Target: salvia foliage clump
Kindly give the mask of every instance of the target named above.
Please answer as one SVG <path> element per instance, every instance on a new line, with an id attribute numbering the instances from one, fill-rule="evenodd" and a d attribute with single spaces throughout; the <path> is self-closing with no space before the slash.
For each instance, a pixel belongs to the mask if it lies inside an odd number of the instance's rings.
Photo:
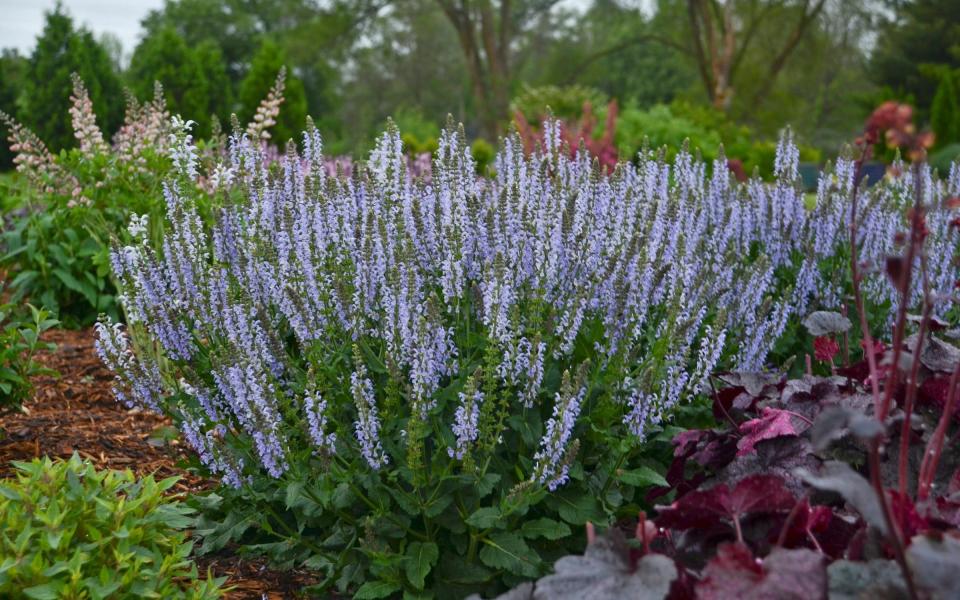
<path id="1" fill-rule="evenodd" d="M 115 392 L 120 401 L 172 415 L 206 467 L 233 487 L 207 499 L 208 510 L 225 501 L 224 519 L 202 529 L 208 551 L 233 540 L 270 540 L 258 546 L 288 564 L 303 563 L 326 574 L 325 584 L 369 598 L 432 590 L 453 597 L 497 589 L 547 572 L 553 559 L 583 543 L 570 533 L 587 521 L 604 522 L 639 509 L 645 487 L 663 481 L 649 465 L 648 446 L 686 399 L 705 391 L 716 369 L 759 370 L 785 330 L 815 306 L 837 307 L 846 291 L 842 268 L 849 192 L 854 187 L 852 160 L 822 176 L 815 209 L 808 209 L 798 185 L 797 152 L 788 135 L 780 143 L 774 183 L 736 182 L 721 159 L 709 166 L 684 149 L 670 165 L 651 152 L 606 173 L 585 153 L 563 149 L 557 123 L 545 123 L 544 147 L 528 155 L 516 135 L 505 139 L 488 178 L 479 178 L 463 133 L 451 125 L 441 137 L 429 180 L 409 175 L 399 133 L 391 128 L 350 176 L 328 174 L 318 132 L 309 124 L 300 145 L 276 160 L 237 128 L 212 186 L 212 199 L 197 192 L 196 152 L 180 121 L 170 149 L 177 172 L 163 188 L 167 207 L 162 244 L 148 241 L 142 219 L 130 224 L 135 243 L 114 248 L 111 261 L 129 326 L 100 323 L 98 352 L 116 374 Z M 874 191 L 863 205 L 862 257 L 879 259 L 888 248 L 886 231 L 900 225 L 912 182 L 909 174 Z M 888 308 L 898 299 L 880 273 L 863 282 L 869 301 Z M 957 277 L 950 259 L 931 252 L 930 285 L 949 286 Z M 930 245 L 947 253 L 947 217 L 929 215 Z M 956 171 L 946 183 L 925 172 L 922 184 L 938 199 L 960 178 Z"/>

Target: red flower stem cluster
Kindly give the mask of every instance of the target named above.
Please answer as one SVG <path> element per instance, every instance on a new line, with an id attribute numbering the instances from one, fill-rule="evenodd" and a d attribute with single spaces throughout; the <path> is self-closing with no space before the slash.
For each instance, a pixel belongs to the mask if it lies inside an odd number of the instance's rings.
<path id="1" fill-rule="evenodd" d="M 874 407 L 878 408 L 877 417 L 882 423 L 885 418 L 886 412 L 881 405 L 881 397 L 879 385 L 879 371 L 874 350 L 875 345 L 868 326 L 863 298 L 860 286 L 861 275 L 857 255 L 857 205 L 860 185 L 855 184 L 852 192 L 850 218 L 851 272 L 853 289 L 866 351 Z M 868 458 L 870 481 L 878 500 L 886 527 L 889 533 L 888 537 L 909 592 L 911 599 L 916 600 L 918 596 L 905 556 L 904 544 L 893 518 L 887 496 L 884 490 L 880 475 L 880 450 L 881 440 L 879 435 L 869 443 Z M 891 372 L 896 372 L 899 358 L 899 348 L 902 341 L 902 332 L 905 324 L 906 304 L 908 287 L 900 285 L 902 297 L 894 338 L 894 360 Z M 858 182 L 862 166 L 869 154 L 870 145 L 864 142 L 862 154 L 855 164 L 854 182 Z M 912 258 L 906 263 L 901 274 L 901 283 L 905 278 L 908 283 L 910 277 L 903 274 L 912 269 Z M 886 391 L 892 393 L 892 387 L 888 381 Z M 918 212 L 914 210 L 914 224 Z"/>

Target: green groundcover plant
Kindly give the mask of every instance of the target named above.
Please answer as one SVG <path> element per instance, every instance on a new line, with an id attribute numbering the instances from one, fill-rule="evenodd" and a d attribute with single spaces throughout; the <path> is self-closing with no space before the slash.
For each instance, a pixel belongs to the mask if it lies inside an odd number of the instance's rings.
<path id="1" fill-rule="evenodd" d="M 183 131 L 170 151 L 178 174 L 166 183 L 163 243 L 152 242 L 142 218 L 130 222 L 131 243 L 118 242 L 110 258 L 129 326 L 100 322 L 98 352 L 115 374 L 118 400 L 173 416 L 204 466 L 230 486 L 204 501 L 208 513 L 199 530 L 206 552 L 236 540 L 287 565 L 302 564 L 325 575 L 321 589 L 335 588 L 359 597 L 461 597 L 472 592 L 490 593 L 544 573 L 563 551 L 583 542 L 571 534 L 588 521 L 608 523 L 642 509 L 645 489 L 663 482 L 653 440 L 671 438 L 670 416 L 697 414 L 686 401 L 705 392 L 715 370 L 760 371 L 786 331 L 816 308 L 840 308 L 847 293 L 845 227 L 856 170 L 848 159 L 822 175 L 815 206 L 808 208 L 798 184 L 799 152 L 787 136 L 778 146 L 773 183 L 735 181 L 721 156 L 711 169 L 682 148 L 672 163 L 649 153 L 604 175 L 587 155 L 563 149 L 559 123 L 547 122 L 540 149 L 528 155 L 517 135 L 504 139 L 490 178 L 479 178 L 463 133 L 450 126 L 441 136 L 429 181 L 409 177 L 400 133 L 391 129 L 349 177 L 328 174 L 318 132 L 309 126 L 300 147 L 273 161 L 239 129 L 233 132 L 220 180 L 235 185 L 212 191 L 210 203 L 196 194 L 197 153 Z M 880 264 L 896 240 L 888 233 L 903 225 L 915 180 L 909 172 L 871 190 L 860 206 L 862 259 Z M 949 213 L 930 210 L 927 286 L 943 295 L 957 280 Z M 915 305 L 923 290 L 915 281 L 901 297 L 880 272 L 869 272 L 860 286 L 883 320 L 903 299 Z M 940 205 L 960 184 L 956 169 L 948 182 L 920 170 L 932 205 Z"/>
<path id="2" fill-rule="evenodd" d="M 131 472 L 99 471 L 91 464 L 74 455 L 69 461 L 52 461 L 48 458 L 16 463 L 16 479 L 0 483 L 0 592 L 4 598 L 31 598 L 37 600 L 134 597 L 141 598 L 219 598 L 222 580 L 198 578 L 196 567 L 189 558 L 192 546 L 182 529 L 192 524 L 191 509 L 163 495 L 177 482 L 175 477 L 156 482 L 151 475 L 138 480 Z"/>
<path id="3" fill-rule="evenodd" d="M 54 344 L 41 342 L 39 338 L 42 333 L 58 324 L 57 320 L 49 318 L 49 313 L 28 304 L 29 314 L 23 314 L 23 307 L 12 303 L 0 304 L 0 411 L 9 408 L 17 408 L 30 397 L 33 390 L 31 378 L 40 375 L 56 375 L 55 371 L 45 368 L 35 359 L 35 354 L 39 349 L 51 350 L 55 348 Z"/>

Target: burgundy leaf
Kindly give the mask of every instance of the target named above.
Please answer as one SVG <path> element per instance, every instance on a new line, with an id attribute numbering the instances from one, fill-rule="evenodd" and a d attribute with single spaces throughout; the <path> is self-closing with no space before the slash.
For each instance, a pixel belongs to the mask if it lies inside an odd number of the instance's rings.
<path id="1" fill-rule="evenodd" d="M 930 510 L 926 516 L 930 519 L 932 526 L 935 522 L 939 529 L 960 528 L 960 503 L 945 497 L 937 497 L 934 505 Z"/>
<path id="2" fill-rule="evenodd" d="M 737 444 L 738 440 L 732 435 L 727 435 L 723 436 L 716 436 L 695 453 L 691 457 L 702 467 L 716 471 L 723 468 L 735 458 L 737 451 Z"/>
<path id="3" fill-rule="evenodd" d="M 727 387 L 717 391 L 713 396 L 713 414 L 715 419 L 722 422 L 731 416 L 734 406 L 735 400 L 742 396 L 746 397 L 752 403 L 756 401 L 755 398 L 746 392 L 744 387 L 740 386 Z"/>
<path id="4" fill-rule="evenodd" d="M 827 575 L 822 555 L 803 549 L 788 550 L 777 548 L 764 561 L 756 561 L 747 547 L 740 544 L 724 544 L 719 547 L 716 557 L 709 562 L 705 570 L 703 579 L 696 585 L 697 597 L 703 600 L 773 600 L 794 599 L 812 600 L 825 599 L 827 592 Z"/>
<path id="5" fill-rule="evenodd" d="M 738 450 L 737 455 L 739 456 L 753 452 L 755 444 L 761 440 L 774 438 L 782 436 L 790 436 L 798 434 L 791 421 L 791 414 L 787 411 L 765 407 L 760 418 L 748 421 L 740 425 L 739 431 L 743 436 L 737 444 Z"/>
<path id="6" fill-rule="evenodd" d="M 793 496 L 787 489 L 782 478 L 768 475 L 755 475 L 742 480 L 731 491 L 726 484 L 720 484 L 707 490 L 697 490 L 688 493 L 669 506 L 658 507 L 658 515 L 656 522 L 659 527 L 677 529 L 706 528 L 722 520 L 735 521 L 750 513 L 787 511 L 791 509 L 795 501 Z"/>
<path id="7" fill-rule="evenodd" d="M 941 413 L 945 407 L 949 393 L 950 375 L 937 375 L 925 379 L 918 389 L 918 399 L 921 405 L 931 406 Z M 960 411 L 954 413 L 954 419 L 960 419 Z"/>
<path id="8" fill-rule="evenodd" d="M 832 508 L 825 506 L 810 506 L 808 500 L 804 498 L 800 507 L 796 508 L 793 520 L 790 522 L 784 541 L 784 547 L 788 548 L 803 547 L 820 550 L 832 558 L 837 559 L 842 557 L 850 541 L 857 529 L 856 525 L 845 520 L 835 514 Z M 771 542 L 777 541 L 771 538 Z"/>
<path id="9" fill-rule="evenodd" d="M 699 440 L 710 433 L 708 430 L 690 429 L 677 434 L 673 437 L 672 444 L 675 446 L 674 451 L 674 457 L 689 457 L 696 449 L 697 444 Z"/>
<path id="10" fill-rule="evenodd" d="M 886 272 L 893 286 L 902 293 L 904 290 L 901 289 L 905 261 L 903 257 L 899 256 L 888 256 L 886 259 Z"/>
<path id="11" fill-rule="evenodd" d="M 813 345 L 814 347 L 814 355 L 817 360 L 825 362 L 831 361 L 840 349 L 838 343 L 829 337 L 825 336 L 821 336 L 814 339 Z"/>

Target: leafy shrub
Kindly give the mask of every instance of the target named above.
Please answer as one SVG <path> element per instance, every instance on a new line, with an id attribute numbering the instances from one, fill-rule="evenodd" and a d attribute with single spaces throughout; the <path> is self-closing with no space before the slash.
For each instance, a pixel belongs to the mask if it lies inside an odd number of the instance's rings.
<path id="1" fill-rule="evenodd" d="M 757 169 L 765 178 L 771 176 L 776 152 L 776 143 L 762 140 L 746 126 L 735 125 L 721 112 L 711 108 L 678 101 L 668 105 L 656 105 L 645 110 L 635 106 L 627 106 L 620 114 L 617 124 L 616 144 L 622 158 L 633 160 L 642 149 L 645 142 L 653 149 L 665 147 L 668 160 L 673 160 L 678 149 L 688 140 L 691 150 L 696 149 L 708 162 L 719 158 L 721 146 L 726 158 L 739 160 L 746 175 Z M 821 154 L 812 148 L 800 146 L 800 158 L 805 161 L 819 162 Z"/>
<path id="2" fill-rule="evenodd" d="M 35 460 L 29 463 L 14 463 L 17 469 L 16 481 L 0 483 L 0 594 L 7 598 L 53 599 L 58 598 L 152 597 L 159 598 L 218 598 L 221 580 L 198 580 L 196 567 L 189 559 L 192 545 L 180 530 L 191 524 L 190 509 L 177 502 L 172 502 L 162 495 L 176 482 L 176 477 L 157 482 L 150 476 L 137 481 L 130 472 L 100 471 L 75 455 L 68 461 Z"/>
<path id="3" fill-rule="evenodd" d="M 492 144 L 482 138 L 478 138 L 471 144 L 471 155 L 476 165 L 478 175 L 486 175 L 488 172 L 488 168 L 492 165 L 496 152 Z"/>
<path id="4" fill-rule="evenodd" d="M 173 416 L 205 465 L 236 489 L 210 500 L 222 518 L 201 528 L 208 551 L 235 539 L 249 543 L 287 564 L 303 563 L 328 575 L 325 584 L 369 598 L 431 590 L 444 597 L 490 591 L 545 572 L 550 561 L 571 544 L 571 526 L 622 518 L 643 506 L 642 490 L 661 480 L 645 439 L 656 439 L 685 400 L 702 392 L 716 367 L 758 371 L 786 326 L 814 305 L 840 305 L 847 289 L 835 268 L 846 264 L 843 251 L 854 172 L 852 160 L 823 177 L 812 211 L 796 186 L 798 151 L 787 138 L 778 148 L 774 184 L 734 182 L 725 168 L 711 170 L 682 150 L 672 165 L 647 155 L 606 177 L 594 171 L 588 156 L 567 157 L 557 135 L 548 135 L 544 152 L 527 156 L 514 135 L 495 158 L 495 176 L 480 180 L 461 133 L 444 131 L 429 186 L 408 177 L 400 134 L 390 130 L 350 179 L 329 177 L 316 130 L 305 133 L 303 157 L 292 152 L 270 173 L 258 149 L 236 132 L 231 139 L 231 174 L 247 188 L 243 194 L 219 195 L 208 214 L 193 192 L 194 165 L 187 159 L 170 185 L 163 245 L 142 238 L 111 253 L 130 327 L 100 323 L 98 351 L 115 374 L 118 399 Z M 864 203 L 863 261 L 880 260 L 893 240 L 883 233 L 902 224 L 911 181 L 905 176 L 874 189 Z M 941 293 L 956 281 L 948 214 L 930 213 L 930 286 Z M 864 277 L 864 295 L 879 303 L 896 294 L 880 272 Z M 931 201 L 945 197 L 947 183 L 930 178 Z M 193 157 L 186 138 L 176 153 Z"/>
<path id="5" fill-rule="evenodd" d="M 597 107 L 608 105 L 609 98 L 600 91 L 592 88 L 577 85 L 569 86 L 559 86 L 548 85 L 532 87 L 527 85 L 512 101 L 510 108 L 513 114 L 521 114 L 527 122 L 538 123 L 549 113 L 560 120 L 575 121 L 580 118 L 585 104 Z"/>
<path id="6" fill-rule="evenodd" d="M 130 240 L 126 227 L 132 216 L 146 215 L 145 221 L 154 224 L 148 235 L 158 243 L 162 239 L 163 181 L 173 166 L 184 158 L 171 152 L 171 141 L 189 135 L 190 123 L 170 116 L 159 83 L 152 100 L 142 103 L 129 94 L 125 122 L 110 144 L 103 138 L 84 83 L 75 76 L 70 115 L 79 147 L 54 156 L 32 132 L 0 112 L 0 121 L 6 126 L 23 186 L 21 198 L 25 214 L 7 223 L 1 246 L 4 250 L 0 266 L 12 275 L 11 290 L 15 299 L 29 299 L 55 313 L 67 327 L 90 326 L 102 312 L 115 319 L 121 317 L 109 266 L 109 248 L 114 239 L 124 243 Z M 230 185 L 229 175 L 223 171 L 217 132 L 202 150 L 194 148 L 203 176 L 193 183 L 206 191 Z M 268 129 L 276 124 L 286 79 L 282 71 L 246 131 L 250 138 L 258 141 L 269 138 Z"/>
<path id="7" fill-rule="evenodd" d="M 31 378 L 39 375 L 56 374 L 56 372 L 41 366 L 33 357 L 38 349 L 54 349 L 56 345 L 40 342 L 39 337 L 43 332 L 57 325 L 57 321 L 50 318 L 46 311 L 28 305 L 30 313 L 29 317 L 20 313 L 20 307 L 11 303 L 0 305 L 0 409 L 19 407 L 23 401 L 29 398 L 33 390 Z"/>

